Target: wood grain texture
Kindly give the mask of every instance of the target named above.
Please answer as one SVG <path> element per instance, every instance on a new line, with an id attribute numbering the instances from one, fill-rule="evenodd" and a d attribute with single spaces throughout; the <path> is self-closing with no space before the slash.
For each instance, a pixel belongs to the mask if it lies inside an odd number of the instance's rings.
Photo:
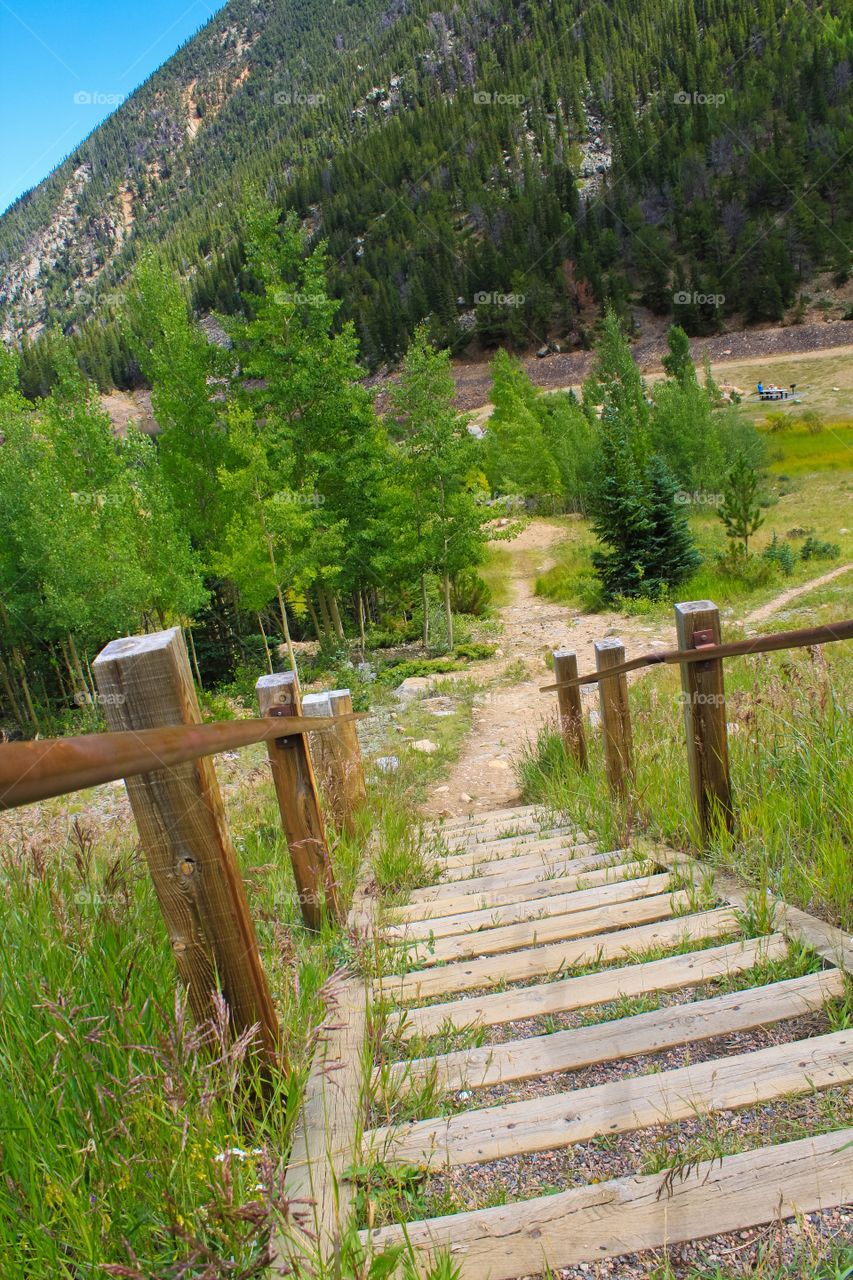
<path id="1" fill-rule="evenodd" d="M 426 920 L 460 911 L 507 904 L 538 896 L 550 896 L 568 891 L 581 885 L 593 887 L 620 877 L 627 867 L 617 856 L 602 854 L 580 858 L 574 863 L 562 863 L 558 869 L 535 868 L 515 874 L 481 877 L 459 883 L 430 886 L 427 897 L 415 899 L 413 893 L 408 904 L 394 909 L 394 920 Z M 633 874 L 641 874 L 646 862 L 630 864 L 640 869 Z"/>
<path id="2" fill-rule="evenodd" d="M 278 1025 L 212 759 L 203 758 L 126 779 L 126 785 L 142 846 L 160 904 L 181 981 L 186 985 L 194 1016 L 201 1021 L 212 1014 L 211 995 L 220 985 L 238 1033 L 258 1024 L 265 1055 L 276 1060 L 281 1047 Z M 183 636 L 178 627 L 162 632 L 113 641 L 94 660 L 93 671 L 109 728 L 120 732 L 202 722 Z"/>
<path id="3" fill-rule="evenodd" d="M 382 1160 L 447 1167 L 572 1146 L 601 1134 L 623 1133 L 719 1110 L 737 1109 L 776 1098 L 849 1083 L 853 1078 L 853 1031 L 842 1031 L 649 1075 L 611 1081 L 605 1084 L 391 1128 L 377 1128 L 364 1134 L 363 1150 Z"/>
<path id="4" fill-rule="evenodd" d="M 673 893 L 658 894 L 614 904 L 551 915 L 545 912 L 535 918 L 469 933 L 457 934 L 427 942 L 406 946 L 409 960 L 432 966 L 476 956 L 486 958 L 515 951 L 519 948 L 540 946 L 563 939 L 571 939 L 623 929 L 650 922 L 669 918 L 689 908 L 689 896 L 684 890 Z"/>
<path id="5" fill-rule="evenodd" d="M 719 823 L 731 831 L 734 821 L 728 755 L 723 660 L 715 660 L 681 664 L 682 698 L 690 783 L 693 801 L 703 838 L 709 838 Z M 721 635 L 719 610 L 710 600 L 675 604 L 675 617 L 678 649 L 683 650 L 698 648 L 694 638 L 697 632 L 707 632 L 710 643 L 719 644 Z"/>
<path id="6" fill-rule="evenodd" d="M 561 686 L 557 691 L 559 723 L 562 736 L 567 750 L 574 759 L 578 767 L 584 771 L 587 767 L 587 754 L 580 686 Z M 576 678 L 578 674 L 578 665 L 575 651 L 563 649 L 553 651 L 553 666 L 555 681 L 560 682 Z"/>
<path id="7" fill-rule="evenodd" d="M 367 1232 L 361 1237 L 377 1253 L 391 1244 L 411 1243 L 423 1265 L 448 1248 L 453 1263 L 461 1269 L 461 1280 L 509 1280 L 543 1272 L 546 1266 L 556 1269 L 728 1232 L 849 1203 L 853 1195 L 853 1127 L 832 1133 L 700 1163 L 675 1181 L 668 1173 L 618 1179 L 518 1203 Z"/>
<path id="8" fill-rule="evenodd" d="M 513 873 L 533 868 L 554 866 L 562 860 L 584 857 L 599 851 L 592 842 L 573 844 L 561 843 L 557 849 L 533 849 L 527 853 L 522 850 L 505 858 L 490 856 L 468 860 L 463 864 L 456 866 L 447 866 L 446 862 L 440 864 L 443 882 L 450 883 L 488 874 Z"/>
<path id="9" fill-rule="evenodd" d="M 493 987 L 500 981 L 513 982 L 550 974 L 557 975 L 567 967 L 597 960 L 608 960 L 655 945 L 676 945 L 683 941 L 709 937 L 719 937 L 736 931 L 739 927 L 736 913 L 727 907 L 609 933 L 603 933 L 515 951 L 504 957 L 498 968 L 490 956 L 399 975 L 386 975 L 378 984 L 386 995 L 401 1002 L 422 999 L 451 992 Z"/>
<path id="10" fill-rule="evenodd" d="M 661 1051 L 672 1047 L 762 1027 L 820 1009 L 826 1001 L 844 995 L 843 972 L 835 969 L 758 987 L 584 1027 L 394 1064 L 389 1075 L 404 1089 L 422 1079 L 434 1076 L 440 1086 L 451 1089 L 480 1088 L 502 1083 L 537 1078 L 557 1072 L 574 1071 L 598 1063 Z"/>
<path id="11" fill-rule="evenodd" d="M 311 929 L 320 929 L 325 911 L 336 920 L 340 915 L 338 890 L 331 861 L 313 766 L 304 734 L 268 743 L 268 750 L 274 785 L 290 854 L 299 902 L 305 924 Z M 299 716 L 301 707 L 295 672 L 262 676 L 255 686 L 262 716 L 274 708 L 283 708 L 286 714 Z"/>
<path id="12" fill-rule="evenodd" d="M 599 684 L 599 698 L 605 749 L 605 761 L 608 784 L 613 795 L 622 795 L 626 793 L 633 770 L 633 750 L 627 679 L 625 675 L 620 675 L 601 680 Z M 605 672 L 624 661 L 625 652 L 624 647 L 618 639 L 613 638 L 595 642 L 594 646 L 597 672 Z"/>
<path id="13" fill-rule="evenodd" d="M 576 879 L 562 891 L 549 892 L 549 883 L 527 888 L 516 900 L 512 895 L 509 902 L 488 904 L 482 907 L 472 904 L 471 908 L 425 920 L 415 920 L 385 926 L 385 936 L 403 939 L 442 938 L 471 931 L 486 930 L 499 925 L 539 919 L 546 915 L 567 914 L 574 910 L 581 911 L 650 896 L 663 892 L 669 887 L 670 874 L 643 875 L 645 863 L 632 863 L 606 873 L 590 886 L 582 874 L 580 887 Z"/>
<path id="14" fill-rule="evenodd" d="M 470 996 L 442 1003 L 423 1006 L 392 1015 L 389 1028 L 405 1037 L 431 1034 L 443 1027 L 491 1026 L 585 1008 L 621 997 L 634 997 L 648 992 L 676 990 L 750 968 L 764 960 L 780 959 L 788 953 L 787 939 L 779 933 L 762 938 L 732 943 L 664 958 L 493 994 Z"/>

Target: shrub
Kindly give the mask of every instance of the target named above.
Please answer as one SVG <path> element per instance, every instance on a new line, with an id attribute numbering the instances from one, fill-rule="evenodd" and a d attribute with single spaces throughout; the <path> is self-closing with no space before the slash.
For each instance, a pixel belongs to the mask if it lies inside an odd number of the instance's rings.
<path id="1" fill-rule="evenodd" d="M 791 548 L 788 544 L 780 542 L 776 533 L 774 532 L 771 542 L 764 550 L 763 559 L 777 566 L 785 576 L 790 576 L 793 572 L 795 565 L 795 556 Z"/>
<path id="2" fill-rule="evenodd" d="M 803 561 L 818 559 L 837 559 L 840 555 L 840 545 L 808 536 L 801 549 L 800 554 Z"/>
<path id="3" fill-rule="evenodd" d="M 491 592 L 487 584 L 473 567 L 459 572 L 454 578 L 451 588 L 451 603 L 453 612 L 481 616 L 486 612 L 491 602 Z"/>

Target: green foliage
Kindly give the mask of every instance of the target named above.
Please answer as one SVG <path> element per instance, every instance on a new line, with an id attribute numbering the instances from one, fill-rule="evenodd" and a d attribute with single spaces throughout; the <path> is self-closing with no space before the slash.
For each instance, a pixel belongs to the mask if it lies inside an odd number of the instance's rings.
<path id="1" fill-rule="evenodd" d="M 726 478 L 723 490 L 723 500 L 718 510 L 719 517 L 733 546 L 740 542 L 743 555 L 748 555 L 749 539 L 764 522 L 759 500 L 760 490 L 760 480 L 758 472 L 745 454 L 740 454 L 733 464 Z"/>
<path id="2" fill-rule="evenodd" d="M 840 555 L 840 548 L 838 544 L 828 542 L 809 535 L 805 540 L 800 550 L 800 556 L 803 561 L 808 561 L 816 559 L 837 559 Z"/>
<path id="3" fill-rule="evenodd" d="M 790 545 L 779 540 L 778 535 L 774 532 L 771 541 L 762 553 L 762 558 L 778 567 L 785 576 L 789 576 L 793 573 L 795 566 L 795 555 Z"/>

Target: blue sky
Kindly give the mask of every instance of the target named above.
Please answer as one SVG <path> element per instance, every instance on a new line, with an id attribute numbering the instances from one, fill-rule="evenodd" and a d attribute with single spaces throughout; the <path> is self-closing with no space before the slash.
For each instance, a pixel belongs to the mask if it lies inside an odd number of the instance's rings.
<path id="1" fill-rule="evenodd" d="M 220 0 L 63 0 L 0 0 L 0 211 L 45 176 L 124 99 L 222 6 Z"/>

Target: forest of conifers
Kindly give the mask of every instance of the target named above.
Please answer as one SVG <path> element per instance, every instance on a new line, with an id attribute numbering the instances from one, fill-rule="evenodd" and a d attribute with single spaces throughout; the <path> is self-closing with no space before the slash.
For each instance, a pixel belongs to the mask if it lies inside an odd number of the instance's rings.
<path id="1" fill-rule="evenodd" d="M 152 388 L 160 435 L 155 441 L 133 427 L 117 439 L 95 384 L 82 376 L 68 341 L 55 339 L 56 382 L 35 404 L 21 393 L 15 354 L 0 351 L 0 723 L 27 733 L 82 724 L 94 701 L 89 661 L 110 638 L 166 625 L 187 625 L 196 669 L 205 687 L 228 684 L 242 663 L 253 670 L 280 645 L 283 661 L 295 661 L 292 640 L 310 636 L 344 661 L 375 646 L 420 637 L 425 650 L 453 650 L 455 617 L 482 609 L 486 589 L 477 572 L 487 538 L 512 533 L 517 510 L 588 512 L 604 548 L 595 560 L 605 595 L 660 595 L 684 578 L 697 561 L 674 491 L 714 486 L 735 458 L 759 459 L 760 439 L 734 409 L 719 409 L 711 375 L 697 379 L 684 330 L 672 328 L 666 377 L 650 391 L 642 380 L 615 311 L 607 311 L 592 373 L 579 396 L 537 392 L 516 360 L 500 351 L 492 362 L 494 412 L 485 436 L 477 439 L 454 406 L 449 350 L 437 350 L 424 325 L 416 329 L 380 416 L 366 386 L 354 324 L 335 325 L 339 303 L 328 296 L 328 255 L 307 246 L 296 215 L 281 220 L 275 207 L 253 204 L 244 209 L 240 232 L 256 289 L 248 301 L 252 318 L 228 321 L 229 344 L 213 345 L 190 314 L 179 280 L 150 257 L 136 266 L 121 319 L 123 338 Z"/>
<path id="2" fill-rule="evenodd" d="M 145 377 L 117 320 L 132 263 L 151 246 L 180 277 L 196 312 L 240 313 L 248 280 L 238 209 L 246 188 L 256 186 L 280 209 L 293 208 L 314 240 L 329 243 L 329 290 L 341 303 L 336 325 L 352 319 L 368 368 L 399 359 L 419 322 L 454 352 L 472 339 L 525 347 L 555 336 L 587 344 L 587 307 L 609 303 L 625 318 L 632 298 L 694 333 L 711 332 L 733 311 L 748 322 L 778 320 L 808 279 L 824 269 L 846 279 L 853 222 L 851 75 L 853 12 L 842 0 L 792 4 L 784 0 L 529 0 L 467 0 L 441 9 L 431 0 L 357 0 L 328 9 L 327 0 L 233 0 L 46 179 L 0 219 L 0 270 L 11 273 L 50 222 L 75 173 L 83 175 L 69 215 L 74 231 L 60 247 L 45 251 L 38 278 L 0 296 L 18 327 L 55 323 L 70 334 L 83 370 L 103 387 L 131 385 Z M 20 381 L 28 396 L 46 393 L 57 374 L 50 335 L 23 350 Z M 592 133 L 608 158 L 593 184 L 577 187 Z M 133 227 L 121 230 L 121 194 L 132 211 Z"/>

